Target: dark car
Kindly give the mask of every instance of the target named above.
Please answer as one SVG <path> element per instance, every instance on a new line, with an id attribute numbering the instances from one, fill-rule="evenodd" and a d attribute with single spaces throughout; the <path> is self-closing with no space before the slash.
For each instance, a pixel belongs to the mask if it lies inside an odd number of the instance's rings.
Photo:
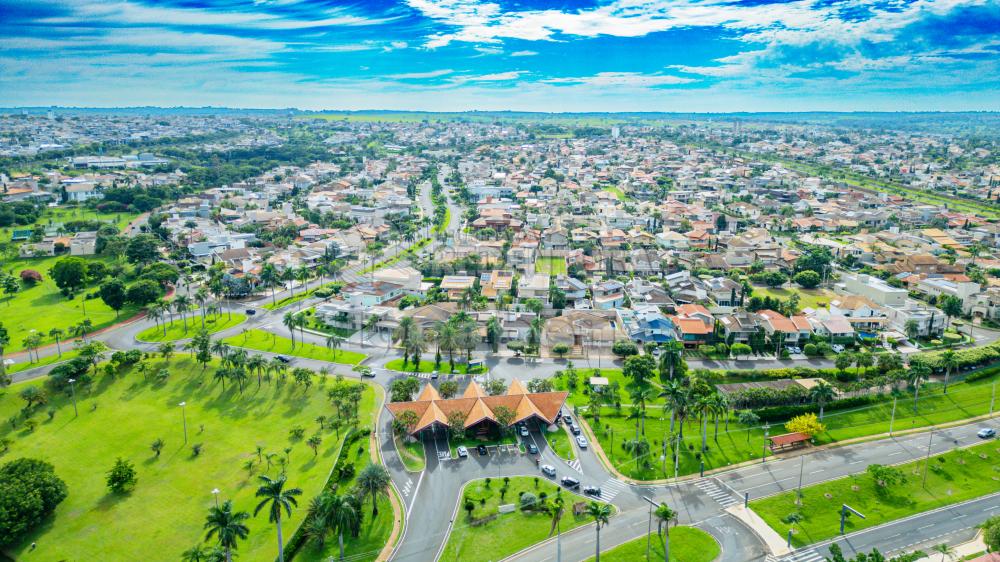
<path id="1" fill-rule="evenodd" d="M 561 478 L 562 485 L 570 489 L 575 489 L 579 488 L 580 484 L 579 480 L 568 476 Z"/>
<path id="2" fill-rule="evenodd" d="M 488 451 L 485 445 L 481 444 L 477 446 L 477 450 L 480 455 L 485 457 L 488 453 Z"/>
<path id="3" fill-rule="evenodd" d="M 255 309 L 246 309 L 244 313 L 248 316 L 254 316 L 256 313 Z"/>
<path id="4" fill-rule="evenodd" d="M 279 355 L 275 358 L 279 361 L 286 364 L 291 363 L 292 359 L 284 355 Z"/>
<path id="5" fill-rule="evenodd" d="M 531 454 L 538 454 L 538 450 L 537 446 L 533 443 L 528 443 L 527 445 L 527 449 L 530 455 Z"/>
<path id="6" fill-rule="evenodd" d="M 601 489 L 598 487 L 592 486 L 588 486 L 583 488 L 583 493 L 587 495 L 598 497 L 601 495 Z"/>

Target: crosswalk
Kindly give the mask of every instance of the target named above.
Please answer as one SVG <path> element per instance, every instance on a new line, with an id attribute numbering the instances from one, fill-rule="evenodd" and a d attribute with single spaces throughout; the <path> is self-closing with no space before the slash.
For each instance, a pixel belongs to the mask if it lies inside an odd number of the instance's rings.
<path id="1" fill-rule="evenodd" d="M 408 498 L 412 490 L 412 488 L 413 484 L 412 479 L 407 479 L 406 483 L 403 486 L 402 492 L 404 496 Z"/>
<path id="2" fill-rule="evenodd" d="M 777 562 L 822 562 L 826 559 L 814 549 L 810 549 L 792 553 L 778 559 Z"/>
<path id="3" fill-rule="evenodd" d="M 575 459 L 573 460 L 569 460 L 565 461 L 572 469 L 578 472 L 582 472 L 581 465 L 581 463 L 579 459 Z"/>
<path id="4" fill-rule="evenodd" d="M 601 491 L 600 498 L 602 501 L 609 502 L 617 496 L 617 495 L 628 487 L 626 484 L 613 478 L 610 478 L 604 482 L 600 486 Z"/>
<path id="5" fill-rule="evenodd" d="M 708 495 L 725 508 L 740 504 L 732 495 L 721 488 L 714 479 L 701 479 L 694 484 L 697 488 Z"/>

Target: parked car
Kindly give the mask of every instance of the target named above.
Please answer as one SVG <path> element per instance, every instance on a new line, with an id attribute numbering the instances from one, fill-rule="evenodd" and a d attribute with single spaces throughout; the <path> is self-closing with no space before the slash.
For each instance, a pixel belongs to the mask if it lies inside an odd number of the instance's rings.
<path id="1" fill-rule="evenodd" d="M 527 437 L 529 436 L 529 432 L 526 426 L 521 426 L 519 431 L 521 436 L 523 437 Z"/>
<path id="2" fill-rule="evenodd" d="M 981 428 L 977 434 L 978 437 L 984 439 L 992 438 L 996 436 L 996 431 L 992 428 Z"/>
<path id="3" fill-rule="evenodd" d="M 790 353 L 795 354 L 801 354 L 802 352 L 803 351 L 799 348 L 800 347 L 794 346 L 790 348 Z"/>
<path id="4" fill-rule="evenodd" d="M 481 444 L 477 446 L 477 450 L 480 456 L 484 456 L 488 455 L 488 450 L 486 446 Z"/>
<path id="5" fill-rule="evenodd" d="M 554 467 L 546 464 L 541 466 L 541 471 L 545 474 L 549 476 L 554 477 L 556 476 L 556 471 Z"/>
<path id="6" fill-rule="evenodd" d="M 468 451 L 466 447 L 464 446 L 459 446 L 457 449 L 458 456 L 462 458 L 464 458 L 468 456 Z"/>
<path id="7" fill-rule="evenodd" d="M 433 379 L 435 380 L 439 378 L 439 371 L 436 370 L 431 373 L 431 379 Z"/>
<path id="8" fill-rule="evenodd" d="M 843 345 L 839 344 L 832 344 L 831 349 L 836 353 L 842 353 L 845 351 L 845 347 Z"/>
<path id="9" fill-rule="evenodd" d="M 599 497 L 601 494 L 601 488 L 594 486 L 588 486 L 583 488 L 583 493 L 587 495 L 595 496 Z"/>
<path id="10" fill-rule="evenodd" d="M 581 431 L 579 427 L 575 423 L 571 423 L 569 427 L 572 434 L 575 435 L 580 435 Z"/>
<path id="11" fill-rule="evenodd" d="M 538 450 L 537 446 L 533 443 L 528 443 L 527 445 L 527 449 L 530 455 L 531 454 L 538 454 Z"/>
<path id="12" fill-rule="evenodd" d="M 279 355 L 275 358 L 279 361 L 286 364 L 291 363 L 292 359 L 284 355 Z"/>
<path id="13" fill-rule="evenodd" d="M 581 449 L 586 449 L 588 445 L 588 443 L 585 437 L 581 435 L 577 435 L 576 437 L 576 441 L 578 445 Z"/>
<path id="14" fill-rule="evenodd" d="M 572 477 L 566 476 L 561 479 L 562 485 L 570 489 L 575 489 L 579 488 L 580 484 L 579 480 Z"/>

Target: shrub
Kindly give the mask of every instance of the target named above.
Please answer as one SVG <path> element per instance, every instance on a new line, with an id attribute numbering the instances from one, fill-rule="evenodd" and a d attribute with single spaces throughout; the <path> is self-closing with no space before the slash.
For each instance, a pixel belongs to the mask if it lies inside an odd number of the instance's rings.
<path id="1" fill-rule="evenodd" d="M 806 356 L 810 356 L 810 357 L 818 355 L 818 350 L 816 345 L 811 343 L 806 343 L 803 348 L 803 352 Z"/>
<path id="2" fill-rule="evenodd" d="M 534 509 L 538 503 L 538 498 L 534 494 L 530 493 L 525 493 L 520 495 L 520 508 L 526 511 Z"/>
<path id="3" fill-rule="evenodd" d="M 38 272 L 34 270 L 29 269 L 25 269 L 20 272 L 20 278 L 25 284 L 29 285 L 33 285 L 42 281 L 43 280 L 42 275 Z"/>
<path id="4" fill-rule="evenodd" d="M 68 491 L 66 484 L 55 473 L 52 465 L 44 461 L 28 458 L 22 458 L 7 463 L 0 467 L 0 545 L 9 545 L 16 542 L 53 512 L 58 504 L 66 498 Z"/>
<path id="5" fill-rule="evenodd" d="M 787 431 L 795 433 L 795 432 L 807 434 L 811 437 L 817 434 L 822 433 L 826 430 L 825 425 L 818 421 L 817 414 L 811 413 L 807 413 L 795 417 L 786 423 L 785 427 Z"/>
<path id="6" fill-rule="evenodd" d="M 136 484 L 137 480 L 137 473 L 132 463 L 119 457 L 116 461 L 111 470 L 106 474 L 106 483 L 109 490 L 115 493 L 123 493 Z"/>

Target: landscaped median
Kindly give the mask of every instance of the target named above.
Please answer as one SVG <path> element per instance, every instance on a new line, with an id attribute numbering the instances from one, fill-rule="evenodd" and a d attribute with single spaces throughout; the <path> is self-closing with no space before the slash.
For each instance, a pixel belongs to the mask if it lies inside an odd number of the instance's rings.
<path id="1" fill-rule="evenodd" d="M 561 458 L 567 460 L 574 460 L 576 457 L 575 450 L 570 441 L 570 435 L 562 424 L 557 424 L 555 431 L 542 431 L 548 444 L 555 454 Z"/>
<path id="2" fill-rule="evenodd" d="M 147 342 L 155 342 L 174 341 L 193 337 L 203 328 L 201 316 L 194 314 L 185 320 L 178 318 L 170 322 L 164 322 L 159 326 L 152 327 L 136 335 L 137 340 Z M 207 315 L 204 319 L 204 329 L 211 334 L 239 325 L 247 319 L 243 313 L 223 313 L 218 315 Z"/>
<path id="3" fill-rule="evenodd" d="M 10 375 L 23 371 L 53 364 L 68 360 L 78 356 L 79 352 L 75 349 L 69 349 L 62 352 L 61 356 L 56 354 L 45 356 L 33 361 L 18 362 L 6 367 L 5 372 Z"/>
<path id="4" fill-rule="evenodd" d="M 803 488 L 801 502 L 796 504 L 796 491 L 791 491 L 750 502 L 750 507 L 782 537 L 787 536 L 789 529 L 793 529 L 793 545 L 802 546 L 834 537 L 839 533 L 841 504 L 846 504 L 865 515 L 865 520 L 852 516 L 848 518 L 845 529 L 847 533 L 887 523 L 901 518 L 994 493 L 1000 491 L 1000 441 L 990 441 L 983 444 L 892 467 L 869 468 L 867 472 Z"/>
<path id="5" fill-rule="evenodd" d="M 423 441 L 417 440 L 405 440 L 399 436 L 394 434 L 393 438 L 396 450 L 406 470 L 413 472 L 419 472 L 423 470 L 426 464 Z"/>
<path id="6" fill-rule="evenodd" d="M 719 544 L 711 535 L 697 528 L 685 526 L 677 526 L 669 529 L 670 562 L 713 562 L 721 553 L 721 548 Z M 601 560 L 605 562 L 633 562 L 639 560 L 645 560 L 647 551 L 647 537 L 643 536 L 602 552 Z M 649 548 L 650 560 L 662 561 L 664 557 L 664 545 L 662 536 L 652 536 L 649 542 Z M 586 562 L 592 562 L 596 557 L 590 557 Z"/>
<path id="7" fill-rule="evenodd" d="M 240 334 L 226 338 L 222 341 L 232 346 L 240 347 L 277 354 L 281 354 L 348 365 L 356 365 L 365 359 L 366 355 L 356 352 L 337 349 L 330 349 L 309 343 L 303 343 L 297 340 L 293 343 L 291 339 L 257 329 L 250 329 Z"/>
<path id="8" fill-rule="evenodd" d="M 562 533 L 591 522 L 593 518 L 586 514 L 574 515 L 574 504 L 580 502 L 587 504 L 590 500 L 564 490 L 544 477 L 515 476 L 510 478 L 476 480 L 466 484 L 458 506 L 456 517 L 440 559 L 458 562 L 481 562 L 499 560 L 556 535 L 552 514 L 542 507 L 559 497 L 565 502 L 559 525 Z M 500 505 L 514 506 L 511 512 L 500 513 Z"/>
<path id="9" fill-rule="evenodd" d="M 404 362 L 402 358 L 389 361 L 385 365 L 386 369 L 402 372 L 411 373 L 431 373 L 437 371 L 443 375 L 452 374 L 450 365 L 446 360 L 436 366 L 433 361 L 421 360 L 418 369 L 411 360 L 411 362 Z M 485 368 L 481 366 L 475 367 L 470 370 L 466 364 L 462 363 L 456 363 L 455 366 L 454 374 L 473 374 L 485 372 Z"/>

